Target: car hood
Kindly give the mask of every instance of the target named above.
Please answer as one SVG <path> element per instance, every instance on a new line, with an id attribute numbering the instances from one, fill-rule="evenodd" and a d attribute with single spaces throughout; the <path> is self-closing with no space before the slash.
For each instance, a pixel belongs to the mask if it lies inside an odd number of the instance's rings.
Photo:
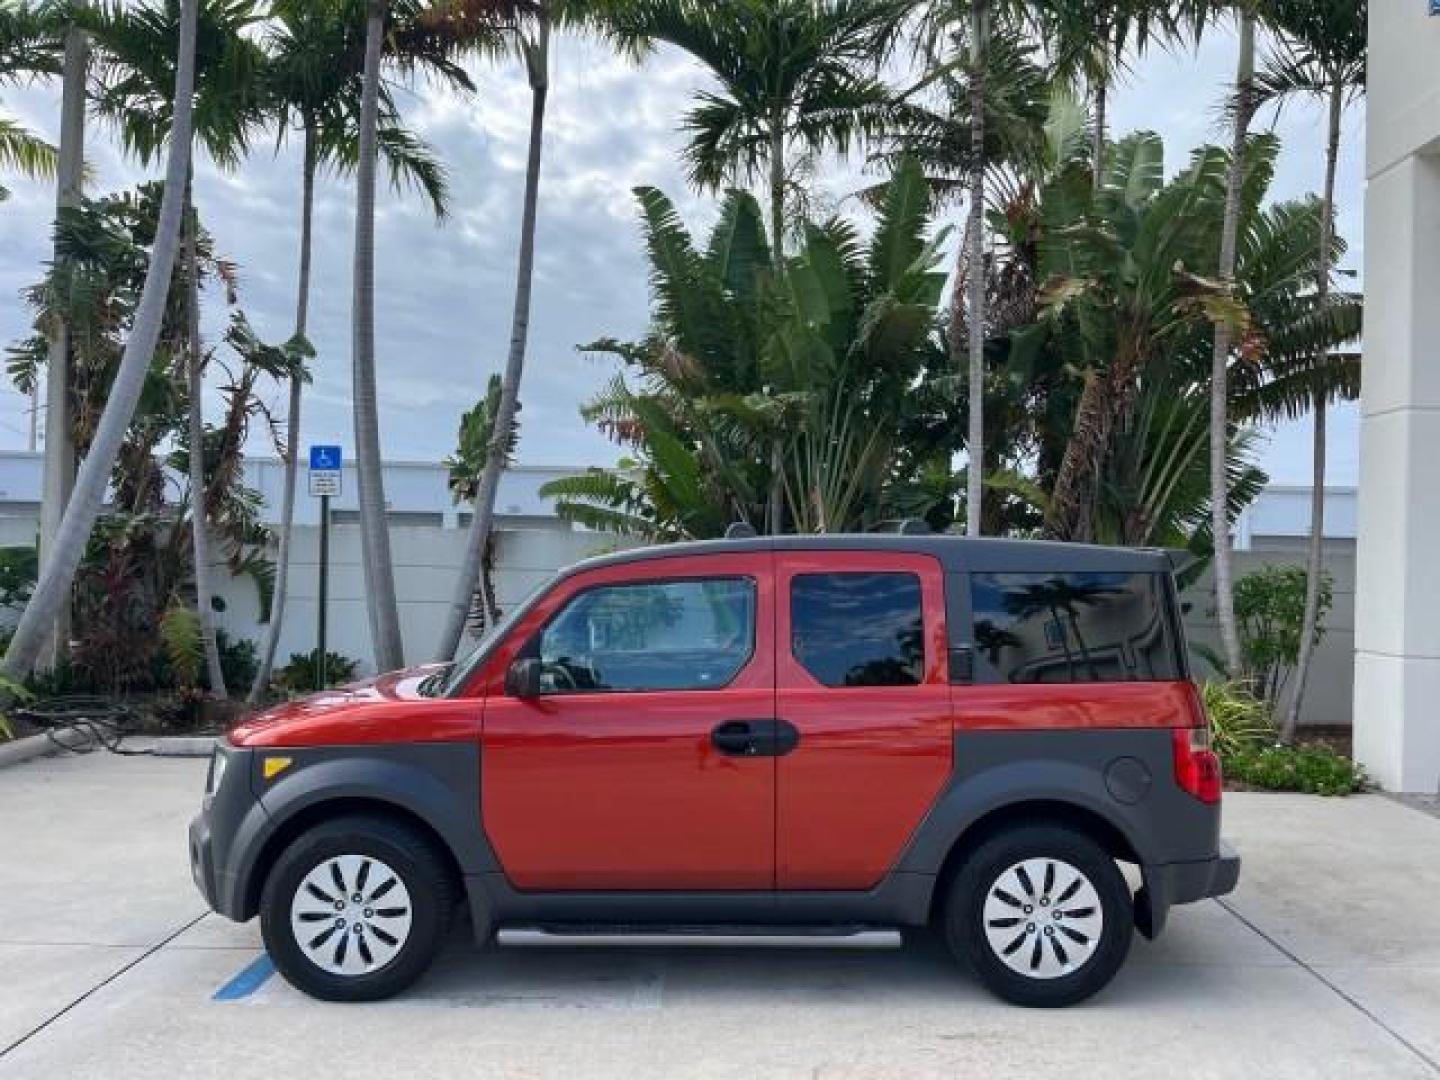
<path id="1" fill-rule="evenodd" d="M 395 703 L 431 700 L 419 691 L 426 678 L 446 668 L 446 664 L 429 664 L 383 674 L 298 698 L 271 708 L 241 722 L 228 735 L 234 745 L 246 745 L 262 736 L 274 737 L 279 729 L 313 731 L 316 725 L 342 722 L 351 723 Z"/>

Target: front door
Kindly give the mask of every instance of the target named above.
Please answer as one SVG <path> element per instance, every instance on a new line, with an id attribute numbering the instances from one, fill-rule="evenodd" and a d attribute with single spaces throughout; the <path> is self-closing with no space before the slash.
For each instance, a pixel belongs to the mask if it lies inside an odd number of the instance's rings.
<path id="1" fill-rule="evenodd" d="M 583 573 L 563 583 L 532 612 L 496 656 L 485 708 L 482 797 L 486 832 L 512 885 L 525 890 L 770 890 L 775 872 L 775 760 L 762 743 L 775 714 L 773 578 L 769 553 L 686 557 L 620 565 Z M 527 701 L 505 695 L 498 670 L 517 656 L 540 660 L 542 695 Z"/>
<path id="2" fill-rule="evenodd" d="M 799 731 L 796 750 L 779 759 L 777 782 L 777 887 L 783 890 L 862 890 L 876 885 L 891 868 L 951 774 L 953 753 L 943 573 L 934 557 L 890 552 L 780 552 L 776 556 L 777 624 L 777 715 Z"/>

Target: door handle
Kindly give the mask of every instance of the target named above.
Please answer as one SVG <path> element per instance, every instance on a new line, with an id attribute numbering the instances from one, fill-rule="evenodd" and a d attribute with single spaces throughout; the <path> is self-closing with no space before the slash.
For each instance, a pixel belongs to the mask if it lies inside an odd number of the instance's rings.
<path id="1" fill-rule="evenodd" d="M 712 730 L 711 737 L 712 744 L 718 751 L 729 756 L 756 756 L 759 749 L 756 735 L 750 722 L 742 721 L 729 721 L 721 724 Z"/>
<path id="2" fill-rule="evenodd" d="M 779 757 L 790 753 L 799 745 L 800 732 L 789 722 L 774 717 L 750 721 L 729 721 L 721 724 L 711 731 L 711 743 L 720 752 L 729 756 L 754 757 Z"/>

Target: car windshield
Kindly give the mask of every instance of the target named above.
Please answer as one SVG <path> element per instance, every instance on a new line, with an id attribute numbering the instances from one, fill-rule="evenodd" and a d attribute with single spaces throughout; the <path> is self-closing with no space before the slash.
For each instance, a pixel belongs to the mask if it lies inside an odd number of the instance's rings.
<path id="1" fill-rule="evenodd" d="M 443 682 L 438 678 L 429 690 L 430 696 L 450 697 L 462 689 L 493 649 L 509 632 L 511 628 L 534 603 L 547 592 L 556 579 L 550 578 L 543 581 L 483 633 L 473 650 L 466 656 L 436 674 L 443 676 Z"/>

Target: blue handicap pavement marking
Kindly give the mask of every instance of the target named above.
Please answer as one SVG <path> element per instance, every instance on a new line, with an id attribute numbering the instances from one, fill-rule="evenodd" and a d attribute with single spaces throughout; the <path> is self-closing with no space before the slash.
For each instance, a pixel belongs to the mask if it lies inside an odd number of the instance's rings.
<path id="1" fill-rule="evenodd" d="M 340 446 L 318 445 L 310 446 L 310 469 L 318 471 L 331 471 L 340 469 L 342 462 L 342 451 Z"/>
<path id="2" fill-rule="evenodd" d="M 275 972 L 274 964 L 268 954 L 262 954 L 253 961 L 214 993 L 213 1001 L 233 1001 L 245 998 L 261 987 Z"/>

